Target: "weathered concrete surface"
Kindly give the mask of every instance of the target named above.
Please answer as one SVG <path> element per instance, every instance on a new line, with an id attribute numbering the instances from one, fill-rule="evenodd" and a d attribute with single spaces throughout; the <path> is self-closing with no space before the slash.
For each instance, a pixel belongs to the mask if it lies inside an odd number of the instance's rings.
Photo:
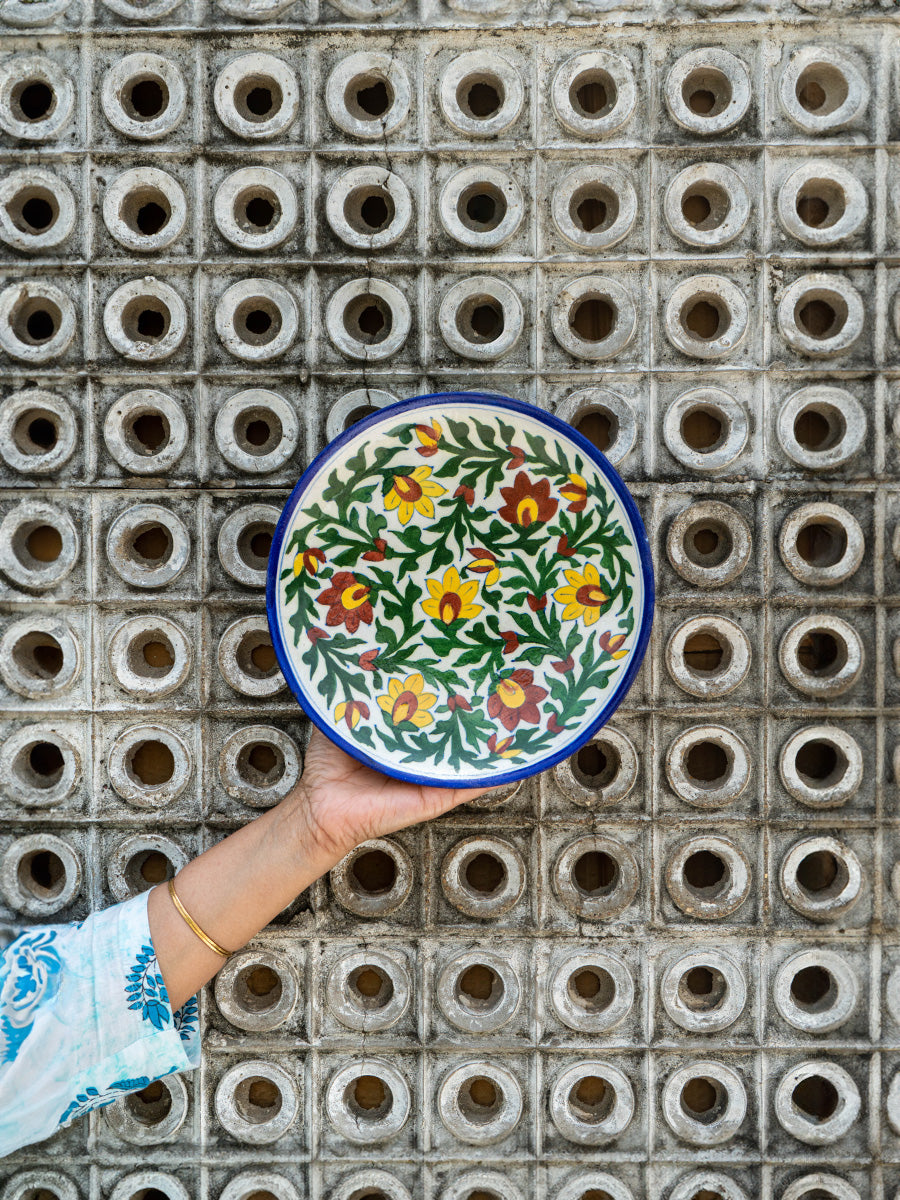
<path id="1" fill-rule="evenodd" d="M 364 848 L 295 903 L 202 996 L 205 1064 L 0 1164 L 2 1200 L 364 1200 L 894 1200 L 900 1192 L 900 844 L 898 838 L 900 667 L 900 371 L 900 31 L 896 6 L 821 0 L 612 7 L 587 0 L 523 6 L 512 0 L 218 0 L 3 0 L 0 29 L 0 919 L 70 920 L 148 886 L 283 794 L 299 774 L 307 728 L 276 670 L 263 615 L 264 566 L 277 513 L 305 462 L 350 420 L 399 396 L 457 387 L 506 391 L 564 415 L 606 450 L 635 491 L 654 544 L 660 597 L 652 648 L 626 706 L 590 752 L 519 788 Z"/>

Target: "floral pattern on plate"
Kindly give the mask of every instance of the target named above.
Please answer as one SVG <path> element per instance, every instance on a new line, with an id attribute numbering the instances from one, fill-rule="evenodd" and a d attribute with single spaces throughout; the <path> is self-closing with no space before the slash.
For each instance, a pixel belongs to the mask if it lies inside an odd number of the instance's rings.
<path id="1" fill-rule="evenodd" d="M 612 469 L 539 411 L 519 403 L 454 395 L 384 410 L 300 481 L 299 498 L 278 530 L 269 582 L 276 594 L 270 621 L 284 671 L 305 706 L 338 742 L 379 768 L 404 777 L 444 782 L 523 777 L 559 760 L 615 707 L 643 652 L 649 560 L 637 550 L 644 532 L 615 491 Z"/>

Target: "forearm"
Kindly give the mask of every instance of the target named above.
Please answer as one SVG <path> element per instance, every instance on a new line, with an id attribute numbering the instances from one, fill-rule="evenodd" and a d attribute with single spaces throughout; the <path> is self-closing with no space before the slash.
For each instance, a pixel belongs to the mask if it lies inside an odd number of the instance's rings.
<path id="1" fill-rule="evenodd" d="M 335 861 L 303 838 L 299 798 L 294 795 L 187 864 L 176 876 L 177 893 L 186 910 L 210 938 L 229 951 L 242 947 L 302 891 L 333 866 Z M 222 967 L 225 960 L 205 946 L 178 913 L 165 885 L 155 887 L 148 900 L 149 925 L 158 961 L 173 1008 L 178 1008 Z"/>
<path id="2" fill-rule="evenodd" d="M 360 764 L 315 730 L 307 747 L 303 779 L 294 792 L 279 805 L 210 849 L 182 869 L 176 877 L 177 894 L 187 912 L 213 942 L 230 951 L 238 950 L 317 878 L 328 872 L 355 844 L 437 816 L 484 790 L 441 789 L 396 782 Z M 150 893 L 148 908 L 150 930 L 159 965 L 173 1008 L 178 1008 L 221 968 L 225 960 L 202 942 L 180 915 L 164 885 Z"/>

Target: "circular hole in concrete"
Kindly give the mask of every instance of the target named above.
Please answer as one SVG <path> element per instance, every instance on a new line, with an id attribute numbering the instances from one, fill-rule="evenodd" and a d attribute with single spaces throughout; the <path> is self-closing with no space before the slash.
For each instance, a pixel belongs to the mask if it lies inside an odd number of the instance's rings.
<path id="1" fill-rule="evenodd" d="M 569 976 L 567 987 L 570 998 L 578 1007 L 591 1013 L 599 1013 L 607 1009 L 615 998 L 616 992 L 615 982 L 609 972 L 598 966 L 580 967 Z"/>
<path id="2" fill-rule="evenodd" d="M 21 121 L 35 122 L 47 119 L 56 107 L 56 96 L 54 90 L 46 81 L 36 79 L 22 81 L 16 84 L 11 93 L 11 103 L 14 111 Z"/>
<path id="3" fill-rule="evenodd" d="M 36 185 L 31 185 L 20 190 L 7 203 L 6 208 L 12 222 L 19 231 L 31 235 L 37 236 L 48 230 L 59 216 L 59 206 L 56 196 L 49 189 Z"/>
<path id="4" fill-rule="evenodd" d="M 833 886 L 838 879 L 841 865 L 838 859 L 830 850 L 819 850 L 812 852 L 804 857 L 798 865 L 796 874 L 797 882 L 808 892 L 814 894 L 824 892 Z"/>
<path id="5" fill-rule="evenodd" d="M 367 1121 L 382 1120 L 393 1107 L 393 1096 L 389 1085 L 376 1075 L 360 1075 L 347 1089 L 346 1098 L 352 1111 L 357 1118 Z"/>
<path id="6" fill-rule="evenodd" d="M 55 898 L 61 894 L 66 882 L 66 874 L 64 864 L 58 855 L 51 851 L 38 849 L 24 855 L 19 864 L 17 875 L 20 887 L 29 894 L 39 899 L 47 900 Z"/>
<path id="7" fill-rule="evenodd" d="M 613 857 L 604 851 L 592 850 L 581 855 L 575 862 L 572 868 L 572 882 L 576 889 L 585 896 L 597 897 L 609 894 L 616 886 L 620 873 L 619 865 Z"/>
<path id="8" fill-rule="evenodd" d="M 63 544 L 62 537 L 59 531 L 52 526 L 45 524 L 35 524 L 24 536 L 23 543 L 24 549 L 33 561 L 47 563 L 56 561 L 62 552 Z"/>
<path id="9" fill-rule="evenodd" d="M 353 189 L 347 196 L 344 202 L 344 216 L 350 226 L 358 233 L 364 236 L 371 236 L 387 228 L 394 219 L 396 211 L 394 201 L 388 190 L 383 187 L 368 186 Z"/>
<path id="10" fill-rule="evenodd" d="M 683 193 L 681 201 L 682 216 L 691 227 L 702 232 L 710 231 L 721 226 L 731 210 L 731 200 L 727 191 L 719 185 L 707 180 L 693 185 Z"/>
<path id="11" fill-rule="evenodd" d="M 712 676 L 718 674 L 730 664 L 730 651 L 722 644 L 717 636 L 707 631 L 700 631 L 689 636 L 684 644 L 683 657 L 685 664 L 694 674 L 702 676 Z"/>
<path id="12" fill-rule="evenodd" d="M 343 318 L 346 331 L 354 339 L 365 344 L 376 344 L 385 340 L 391 332 L 393 320 L 390 308 L 379 296 L 366 293 L 355 297 L 348 303 L 344 311 Z"/>
<path id="13" fill-rule="evenodd" d="M 684 766 L 691 779 L 697 782 L 714 784 L 723 780 L 729 774 L 729 761 L 725 750 L 715 742 L 705 740 L 692 744 L 685 755 Z"/>
<path id="14" fill-rule="evenodd" d="M 720 411 L 705 407 L 695 407 L 686 412 L 681 421 L 680 432 L 683 440 L 690 448 L 700 453 L 708 453 L 718 448 L 724 439 L 726 432 L 726 426 Z"/>
<path id="15" fill-rule="evenodd" d="M 279 83 L 272 77 L 259 74 L 252 74 L 239 81 L 233 92 L 235 107 L 240 116 L 246 121 L 258 124 L 271 119 L 281 109 L 283 102 L 283 94 Z"/>
<path id="16" fill-rule="evenodd" d="M 602 452 L 608 451 L 615 441 L 618 434 L 618 422 L 614 415 L 607 410 L 599 408 L 582 415 L 576 424 L 577 431 Z"/>
<path id="17" fill-rule="evenodd" d="M 140 121 L 149 121 L 155 119 L 163 113 L 168 106 L 169 100 L 168 88 L 163 78 L 148 75 L 132 79 L 126 86 L 123 92 L 124 107 L 131 118 Z"/>
<path id="18" fill-rule="evenodd" d="M 685 972 L 679 980 L 678 991 L 681 1000 L 690 1010 L 698 1012 L 707 1012 L 716 1009 L 723 1001 L 727 992 L 727 985 L 724 975 L 713 966 L 696 966 Z"/>
<path id="19" fill-rule="evenodd" d="M 394 102 L 395 95 L 394 90 L 389 80 L 383 76 L 371 72 L 352 79 L 345 92 L 345 104 L 352 115 L 361 120 L 374 120 L 385 116 Z"/>
<path id="20" fill-rule="evenodd" d="M 819 677 L 826 678 L 838 672 L 846 663 L 846 647 L 843 642 L 839 643 L 833 634 L 826 630 L 810 630 L 801 637 L 797 650 L 797 658 L 800 665 L 807 674 Z"/>
<path id="21" fill-rule="evenodd" d="M 837 521 L 810 521 L 797 532 L 796 545 L 797 553 L 806 563 L 818 569 L 824 569 L 836 565 L 844 556 L 847 546 L 846 530 Z"/>
<path id="22" fill-rule="evenodd" d="M 56 446 L 59 438 L 59 433 L 56 415 L 41 409 L 31 409 L 22 414 L 17 420 L 12 435 L 16 446 L 20 452 L 31 455 L 40 455 L 45 454 Z"/>
<path id="23" fill-rule="evenodd" d="M 506 867 L 500 859 L 491 853 L 481 852 L 474 855 L 466 864 L 464 870 L 465 883 L 474 891 L 485 896 L 491 896 L 500 891 L 506 882 L 507 876 Z"/>
<path id="24" fill-rule="evenodd" d="M 569 1106 L 578 1121 L 593 1124 L 606 1120 L 615 1105 L 615 1092 L 601 1076 L 589 1075 L 580 1079 L 570 1090 L 568 1098 Z"/>
<path id="25" fill-rule="evenodd" d="M 127 1095 L 124 1102 L 127 1111 L 139 1124 L 149 1127 L 157 1125 L 167 1117 L 173 1107 L 171 1094 L 163 1082 L 158 1079 L 139 1091 Z"/>
<path id="26" fill-rule="evenodd" d="M 171 317 L 168 307 L 160 300 L 152 296 L 141 296 L 129 301 L 122 310 L 121 325 L 124 333 L 133 342 L 155 343 L 165 336 L 170 327 Z"/>
<path id="27" fill-rule="evenodd" d="M 492 184 L 481 182 L 472 185 L 461 193 L 457 206 L 457 214 L 462 223 L 468 228 L 477 232 L 490 232 L 501 224 L 508 210 L 507 201 L 502 191 Z"/>
<path id="28" fill-rule="evenodd" d="M 689 560 L 697 566 L 705 568 L 715 567 L 726 561 L 732 551 L 733 545 L 730 532 L 724 523 L 710 519 L 703 519 L 689 527 L 684 536 L 684 550 Z"/>
<path id="29" fill-rule="evenodd" d="M 239 643 L 235 655 L 238 666 L 249 677 L 259 680 L 271 678 L 278 670 L 277 656 L 268 634 L 260 630 L 247 632 Z"/>
<path id="30" fill-rule="evenodd" d="M 726 864 L 720 856 L 708 850 L 701 850 L 693 853 L 686 859 L 683 869 L 683 875 L 686 885 L 697 894 L 706 897 L 719 892 L 727 880 L 729 872 Z"/>
<path id="31" fill-rule="evenodd" d="M 155 787 L 163 785 L 173 777 L 175 770 L 175 760 L 171 749 L 163 742 L 151 738 L 137 743 L 129 752 L 128 765 L 130 771 L 137 781 L 148 787 Z"/>
<path id="32" fill-rule="evenodd" d="M 477 1076 L 465 1081 L 460 1088 L 458 1095 L 459 1107 L 469 1121 L 477 1124 L 491 1121 L 499 1111 L 502 1103 L 503 1095 L 501 1090 L 495 1082 L 483 1076 Z"/>
<path id="33" fill-rule="evenodd" d="M 620 770 L 621 762 L 618 750 L 611 744 L 601 739 L 587 743 L 571 759 L 572 770 L 576 779 L 585 787 L 599 790 L 610 784 Z"/>
<path id="34" fill-rule="evenodd" d="M 688 300 L 681 310 L 680 319 L 684 331 L 692 338 L 699 341 L 710 341 L 725 335 L 731 323 L 731 318 L 727 308 L 718 298 L 709 296 L 697 296 Z"/>
<path id="35" fill-rule="evenodd" d="M 151 523 L 137 527 L 132 536 L 130 546 L 130 557 L 142 566 L 158 567 L 168 560 L 172 553 L 173 541 L 170 531 L 164 525 Z"/>
<path id="36" fill-rule="evenodd" d="M 837 1090 L 832 1082 L 823 1076 L 813 1075 L 800 1081 L 793 1090 L 791 1098 L 793 1103 L 806 1117 L 814 1122 L 822 1122 L 828 1120 L 837 1110 L 839 1099 Z"/>
<path id="37" fill-rule="evenodd" d="M 848 764 L 844 755 L 833 742 L 823 739 L 813 739 L 802 744 L 797 751 L 795 759 L 796 769 L 801 779 L 810 787 L 829 787 L 838 782 L 846 772 Z"/>
<path id="38" fill-rule="evenodd" d="M 353 862 L 350 873 L 352 886 L 361 893 L 367 895 L 383 895 L 389 892 L 396 882 L 398 872 L 396 862 L 391 855 L 380 849 L 372 849 L 360 854 Z"/>
<path id="39" fill-rule="evenodd" d="M 461 81 L 457 89 L 457 103 L 465 115 L 474 120 L 487 120 L 494 116 L 501 108 L 505 95 L 505 90 L 499 78 L 492 75 L 486 74 L 482 76 L 469 76 Z"/>
<path id="40" fill-rule="evenodd" d="M 489 965 L 476 963 L 465 969 L 457 978 L 457 999 L 466 1008 L 476 1011 L 491 1011 L 501 1002 L 505 989 L 501 978 Z"/>
<path id="41" fill-rule="evenodd" d="M 51 679 L 56 677 L 62 669 L 64 658 L 63 651 L 58 641 L 50 634 L 35 631 L 26 633 L 17 640 L 12 650 L 13 658 L 21 673 L 33 679 Z"/>
<path id="42" fill-rule="evenodd" d="M 800 106 L 806 111 L 817 116 L 829 115 L 846 102 L 849 94 L 849 86 L 845 75 L 834 65 L 823 63 L 815 63 L 808 66 L 801 72 L 797 80 L 795 93 Z"/>
<path id="43" fill-rule="evenodd" d="M 383 1008 L 394 995 L 394 987 L 389 975 L 379 967 L 372 964 L 368 964 L 354 969 L 348 978 L 348 985 L 358 1005 L 367 1010 L 377 1010 Z"/>
<path id="44" fill-rule="evenodd" d="M 732 84 L 725 73 L 713 67 L 702 67 L 689 73 L 682 84 L 682 97 L 689 110 L 695 115 L 710 118 L 715 117 L 725 110 L 732 98 Z"/>
<path id="45" fill-rule="evenodd" d="M 680 1101 L 683 1111 L 694 1120 L 707 1124 L 717 1119 L 721 1114 L 725 1105 L 726 1093 L 718 1081 L 706 1077 L 698 1076 L 687 1081 L 680 1094 Z"/>
<path id="46" fill-rule="evenodd" d="M 284 757 L 279 747 L 270 743 L 254 742 L 243 747 L 238 757 L 237 766 L 238 773 L 245 782 L 257 787 L 265 788 L 273 786 L 283 777 L 285 770 Z"/>
<path id="47" fill-rule="evenodd" d="M 603 70 L 595 69 L 578 73 L 569 87 L 569 101 L 574 111 L 582 118 L 596 120 L 606 116 L 615 106 L 618 96 L 617 88 L 611 76 Z"/>
<path id="48" fill-rule="evenodd" d="M 586 341 L 599 342 L 610 336 L 616 326 L 617 312 L 615 305 L 608 299 L 601 297 L 589 297 L 575 303 L 570 314 L 569 323 L 579 337 Z"/>
<path id="49" fill-rule="evenodd" d="M 279 1003 L 283 992 L 283 987 L 281 979 L 277 972 L 265 965 L 257 963 L 248 966 L 238 973 L 234 985 L 234 997 L 241 1008 L 247 1012 L 257 1013 L 267 1011 Z"/>
<path id="50" fill-rule="evenodd" d="M 803 1011 L 820 1012 L 830 1007 L 836 990 L 833 975 L 825 968 L 818 965 L 810 965 L 798 971 L 791 980 L 790 993 L 793 1000 Z"/>
<path id="51" fill-rule="evenodd" d="M 283 1100 L 280 1088 L 273 1080 L 260 1076 L 244 1079 L 237 1085 L 234 1095 L 235 1107 L 242 1118 L 247 1122 L 253 1124 L 262 1124 L 272 1120 L 277 1116 L 282 1106 Z"/>

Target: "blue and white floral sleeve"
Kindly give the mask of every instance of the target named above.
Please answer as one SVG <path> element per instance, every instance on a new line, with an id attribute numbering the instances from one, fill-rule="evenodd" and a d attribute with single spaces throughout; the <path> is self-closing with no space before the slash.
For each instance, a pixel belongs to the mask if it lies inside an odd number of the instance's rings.
<path id="1" fill-rule="evenodd" d="M 70 1121 L 166 1075 L 199 1066 L 200 1053 L 196 998 L 192 998 L 174 1014 L 159 970 L 149 930 L 146 893 L 73 924 L 37 927 L 20 933 L 0 954 L 0 1156 L 45 1138 Z"/>

